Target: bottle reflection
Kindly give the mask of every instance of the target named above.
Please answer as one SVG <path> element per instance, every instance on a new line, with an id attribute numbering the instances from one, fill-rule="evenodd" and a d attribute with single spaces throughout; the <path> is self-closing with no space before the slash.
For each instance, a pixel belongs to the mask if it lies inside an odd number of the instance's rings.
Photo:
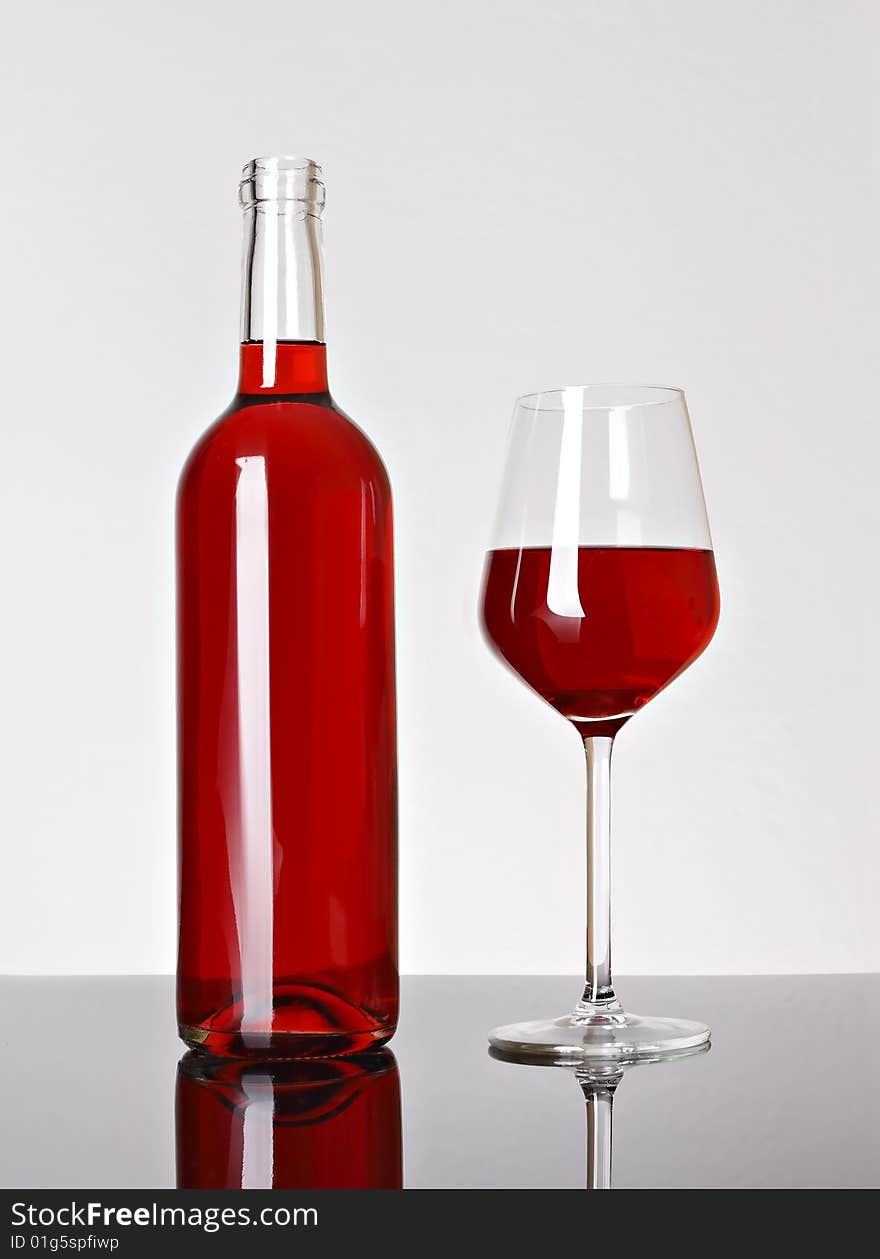
<path id="1" fill-rule="evenodd" d="M 612 1189 L 612 1120 L 615 1094 L 625 1072 L 639 1066 L 668 1062 L 709 1052 L 710 1043 L 700 1045 L 657 1058 L 645 1057 L 626 1063 L 616 1062 L 570 1065 L 549 1061 L 542 1061 L 533 1057 L 499 1050 L 493 1047 L 489 1051 L 490 1056 L 500 1061 L 532 1066 L 554 1066 L 574 1073 L 586 1102 L 586 1189 Z"/>
<path id="2" fill-rule="evenodd" d="M 195 1052 L 187 1053 L 178 1065 L 176 1105 L 177 1188 L 307 1189 L 334 1188 L 402 1188 L 402 1163 L 400 1089 L 397 1065 L 392 1052 L 384 1050 L 343 1059 L 253 1063 L 217 1059 Z"/>

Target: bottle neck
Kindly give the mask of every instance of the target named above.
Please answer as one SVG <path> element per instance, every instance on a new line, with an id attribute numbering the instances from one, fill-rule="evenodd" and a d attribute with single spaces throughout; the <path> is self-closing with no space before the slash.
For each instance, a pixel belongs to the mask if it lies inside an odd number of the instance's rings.
<path id="1" fill-rule="evenodd" d="M 300 200 L 263 200 L 245 207 L 242 263 L 241 352 L 239 392 L 250 394 L 280 394 L 325 392 L 327 388 L 326 353 L 324 342 L 321 223 L 312 206 Z"/>

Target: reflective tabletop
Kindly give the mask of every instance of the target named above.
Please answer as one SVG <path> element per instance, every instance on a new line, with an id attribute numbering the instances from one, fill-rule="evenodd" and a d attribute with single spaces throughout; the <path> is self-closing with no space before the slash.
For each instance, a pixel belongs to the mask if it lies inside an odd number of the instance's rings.
<path id="1" fill-rule="evenodd" d="M 0 978 L 0 1186 L 7 1188 L 161 1188 L 238 1183 L 248 1188 L 368 1185 L 414 1188 L 755 1187 L 880 1187 L 880 1099 L 874 1066 L 880 1026 L 880 976 L 832 976 L 621 979 L 618 988 L 625 1002 L 641 1010 L 704 1020 L 713 1028 L 711 1051 L 667 1062 L 633 1066 L 612 1079 L 590 1081 L 569 1068 L 511 1063 L 490 1057 L 486 1034 L 495 1024 L 559 1013 L 578 996 L 578 981 L 569 977 L 407 977 L 402 982 L 402 1020 L 388 1053 L 305 1066 L 239 1068 L 196 1056 L 185 1060 L 174 1027 L 173 982 L 169 977 Z"/>

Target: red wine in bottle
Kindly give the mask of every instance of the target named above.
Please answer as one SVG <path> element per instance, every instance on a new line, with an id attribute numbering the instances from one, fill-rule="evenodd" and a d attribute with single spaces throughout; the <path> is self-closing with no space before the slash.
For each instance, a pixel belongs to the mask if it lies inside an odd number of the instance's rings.
<path id="1" fill-rule="evenodd" d="M 494 550 L 488 554 L 482 621 L 491 645 L 524 681 L 577 727 L 582 735 L 612 736 L 628 719 L 699 656 L 712 638 L 719 614 L 719 595 L 713 554 L 710 550 L 581 546 L 577 552 L 577 587 L 582 616 L 560 615 L 548 606 L 551 560 L 551 547 Z"/>
<path id="2" fill-rule="evenodd" d="M 402 1187 L 401 1113 L 399 1076 L 394 1056 L 387 1050 L 345 1058 L 291 1062 L 241 1063 L 194 1053 L 185 1055 L 178 1068 L 176 1103 L 177 1188 L 184 1189 L 397 1189 Z"/>
<path id="3" fill-rule="evenodd" d="M 397 1021 L 396 761 L 391 492 L 383 464 L 367 437 L 336 405 L 328 390 L 321 279 L 320 218 L 324 198 L 319 166 L 298 158 L 265 158 L 245 166 L 241 189 L 244 223 L 242 339 L 238 393 L 229 408 L 198 442 L 182 471 L 177 508 L 180 881 L 178 1023 L 184 1041 L 220 1055 L 278 1057 L 356 1052 L 390 1039 Z"/>

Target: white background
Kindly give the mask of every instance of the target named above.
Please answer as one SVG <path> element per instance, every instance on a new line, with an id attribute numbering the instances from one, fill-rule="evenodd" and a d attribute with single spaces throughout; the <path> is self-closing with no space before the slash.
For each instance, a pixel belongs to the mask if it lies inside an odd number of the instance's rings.
<path id="1" fill-rule="evenodd" d="M 583 952 L 582 755 L 574 732 L 498 666 L 480 641 L 475 618 L 482 552 L 493 515 L 505 434 L 515 394 L 564 382 L 633 379 L 685 385 L 700 451 L 723 591 L 722 625 L 708 654 L 622 733 L 616 755 L 615 962 L 620 973 L 859 971 L 879 967 L 876 754 L 880 396 L 876 381 L 877 204 L 871 169 L 872 49 L 877 47 L 878 6 L 853 0 L 590 2 L 268 2 L 32 3 L 4 19 L 4 221 L 2 565 L 2 894 L 0 970 L 11 972 L 146 972 L 173 968 L 175 903 L 172 505 L 176 474 L 191 444 L 232 394 L 236 367 L 240 165 L 256 153 L 303 152 L 325 166 L 328 325 L 334 393 L 375 439 L 391 471 L 397 505 L 403 970 L 438 972 L 577 972 Z"/>

